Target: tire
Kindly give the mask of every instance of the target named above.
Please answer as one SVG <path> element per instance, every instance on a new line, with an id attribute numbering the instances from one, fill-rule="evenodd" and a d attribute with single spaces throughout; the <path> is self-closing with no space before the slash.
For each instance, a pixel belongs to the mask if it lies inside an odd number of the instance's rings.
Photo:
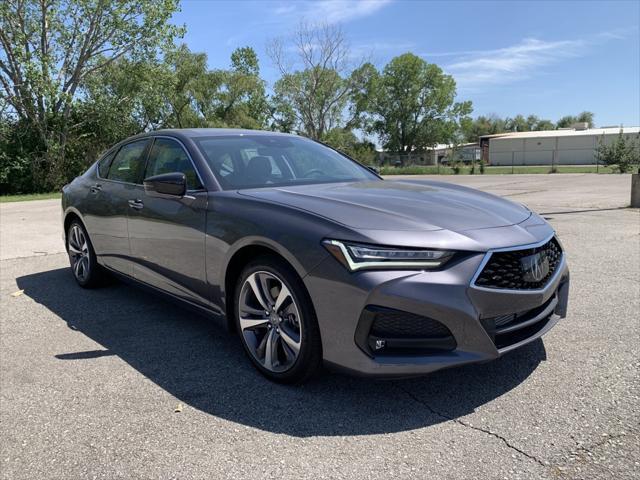
<path id="1" fill-rule="evenodd" d="M 98 264 L 96 256 L 88 234 L 83 224 L 78 220 L 72 220 L 67 231 L 66 238 L 66 247 L 69 257 L 71 270 L 75 280 L 82 288 L 93 288 L 99 286 L 104 279 L 104 272 L 102 267 Z"/>
<path id="2" fill-rule="evenodd" d="M 322 363 L 322 352 L 320 334 L 315 313 L 309 296 L 299 277 L 289 265 L 276 257 L 262 256 L 249 263 L 243 270 L 236 285 L 234 300 L 234 313 L 237 330 L 246 353 L 256 368 L 269 379 L 279 383 L 291 384 L 305 382 L 318 371 Z"/>

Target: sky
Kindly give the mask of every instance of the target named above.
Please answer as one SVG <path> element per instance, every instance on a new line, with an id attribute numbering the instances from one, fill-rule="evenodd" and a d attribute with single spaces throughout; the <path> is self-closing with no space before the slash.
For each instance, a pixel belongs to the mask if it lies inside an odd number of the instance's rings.
<path id="1" fill-rule="evenodd" d="M 588 111 L 594 112 L 596 126 L 640 126 L 640 1 L 495 1 L 344 0 L 290 1 L 230 1 L 182 0 L 181 10 L 172 20 L 187 27 L 184 41 L 192 51 L 207 53 L 210 68 L 229 68 L 231 51 L 238 47 L 252 46 L 258 54 L 263 78 L 271 85 L 279 76 L 266 52 L 266 44 L 273 38 L 287 38 L 301 21 L 338 24 L 344 31 L 355 62 L 364 55 L 380 69 L 392 58 L 403 53 L 411 52 L 439 66 L 457 81 L 458 100 L 472 100 L 474 108 L 473 116 L 495 114 L 501 117 L 532 114 L 554 121 L 565 115 Z"/>

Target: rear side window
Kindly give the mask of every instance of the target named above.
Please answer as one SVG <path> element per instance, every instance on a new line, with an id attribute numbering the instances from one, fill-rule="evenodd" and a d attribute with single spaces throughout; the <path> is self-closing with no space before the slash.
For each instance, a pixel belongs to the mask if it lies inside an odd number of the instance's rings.
<path id="1" fill-rule="evenodd" d="M 121 147 L 110 166 L 107 177 L 108 179 L 131 183 L 135 183 L 139 182 L 144 166 L 144 161 L 143 154 L 148 143 L 147 139 L 143 140 L 132 142 Z"/>
<path id="2" fill-rule="evenodd" d="M 163 138 L 156 138 L 150 152 L 144 177 L 146 178 L 161 174 L 178 172 L 184 173 L 187 181 L 187 189 L 192 190 L 201 189 L 202 187 L 192 163 L 181 145 L 175 141 Z"/>
<path id="3" fill-rule="evenodd" d="M 113 159 L 117 150 L 113 150 L 101 158 L 98 163 L 98 172 L 100 177 L 105 178 L 107 176 L 111 162 Z"/>

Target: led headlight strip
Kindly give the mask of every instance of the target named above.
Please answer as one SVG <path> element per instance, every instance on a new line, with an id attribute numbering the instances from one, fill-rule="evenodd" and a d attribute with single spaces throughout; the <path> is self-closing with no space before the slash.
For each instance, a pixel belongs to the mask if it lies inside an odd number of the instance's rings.
<path id="1" fill-rule="evenodd" d="M 336 259 L 351 271 L 366 269 L 431 269 L 438 268 L 451 258 L 454 252 L 441 250 L 390 248 L 348 243 L 336 240 L 324 240 L 323 245 Z"/>

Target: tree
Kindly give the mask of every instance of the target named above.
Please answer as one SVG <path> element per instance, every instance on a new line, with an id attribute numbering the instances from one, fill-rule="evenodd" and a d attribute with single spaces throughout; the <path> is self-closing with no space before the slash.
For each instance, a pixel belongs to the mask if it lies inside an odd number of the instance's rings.
<path id="1" fill-rule="evenodd" d="M 272 40 L 268 46 L 268 53 L 282 77 L 274 84 L 273 111 L 273 127 L 282 130 L 296 130 L 314 139 L 322 139 L 323 135 L 334 128 L 342 127 L 347 122 L 343 117 L 356 79 L 349 74 L 349 49 L 340 26 L 331 25 L 313 26 L 302 22 L 293 36 L 294 59 L 288 55 L 282 39 Z"/>
<path id="2" fill-rule="evenodd" d="M 577 123 L 587 123 L 589 128 L 593 128 L 594 124 L 594 115 L 592 112 L 584 111 L 576 116 L 568 115 L 561 118 L 556 124 L 556 128 L 569 128 L 573 125 Z"/>
<path id="3" fill-rule="evenodd" d="M 99 75 L 95 75 L 88 85 L 89 99 L 96 103 L 102 98 L 106 99 L 103 103 L 116 106 L 126 105 L 130 112 L 121 114 L 125 117 L 135 119 L 140 129 L 218 127 L 263 128 L 266 122 L 267 110 L 264 82 L 259 76 L 259 68 L 255 52 L 249 47 L 238 49 L 232 53 L 232 69 L 208 70 L 206 54 L 191 52 L 185 44 L 167 51 L 162 59 L 152 59 L 136 62 L 126 59 L 116 61 Z"/>
<path id="4" fill-rule="evenodd" d="M 552 130 L 556 129 L 556 125 L 551 121 L 546 119 L 540 119 L 533 130 L 543 131 L 546 130 Z"/>
<path id="5" fill-rule="evenodd" d="M 506 131 L 513 132 L 519 132 L 530 131 L 530 126 L 524 116 L 519 114 L 512 118 L 507 117 L 505 120 L 505 127 Z M 531 117 L 536 117 L 532 115 Z"/>
<path id="6" fill-rule="evenodd" d="M 525 117 L 522 115 L 516 115 L 515 117 L 502 119 L 496 115 L 486 116 L 480 116 L 473 120 L 469 119 L 465 119 L 461 125 L 462 134 L 466 141 L 473 142 L 477 142 L 480 136 L 510 132 L 538 131 L 553 130 L 565 124 L 571 125 L 576 122 L 581 121 L 591 121 L 592 125 L 593 114 L 589 112 L 584 112 L 576 117 L 567 116 L 562 118 L 557 127 L 551 120 L 538 118 L 536 115 L 529 115 Z"/>
<path id="7" fill-rule="evenodd" d="M 624 134 L 622 127 L 617 138 L 607 145 L 603 134 L 596 149 L 596 157 L 598 162 L 608 166 L 615 166 L 621 174 L 631 171 L 633 167 L 640 167 L 640 139 L 637 135 L 635 141 Z"/>
<path id="8" fill-rule="evenodd" d="M 371 78 L 365 96 L 369 99 L 366 108 L 371 117 L 370 130 L 378 134 L 387 149 L 399 152 L 406 152 L 416 149 L 424 149 L 439 143 L 448 143 L 454 140 L 459 130 L 459 122 L 472 111 L 471 102 L 455 103 L 456 91 L 455 81 L 451 76 L 444 74 L 438 66 L 427 62 L 413 54 L 407 53 L 391 59 L 380 74 Z"/>
<path id="9" fill-rule="evenodd" d="M 256 129 L 265 128 L 269 111 L 265 89 L 265 82 L 260 77 L 258 58 L 254 50 L 249 47 L 235 49 L 231 56 L 232 69 L 225 71 L 216 71 L 217 76 L 221 79 L 220 89 L 214 97 L 215 111 L 215 117 L 221 122 L 223 126 Z"/>
<path id="10" fill-rule="evenodd" d="M 516 132 L 551 130 L 555 129 L 554 123 L 549 120 L 541 119 L 535 115 L 530 115 L 525 118 L 523 115 L 517 115 L 513 118 L 505 118 L 504 125 L 505 131 Z"/>
<path id="11" fill-rule="evenodd" d="M 468 142 L 478 142 L 480 136 L 502 133 L 506 131 L 505 122 L 503 119 L 494 114 L 489 116 L 480 116 L 474 119 L 467 117 L 461 119 L 461 128 L 464 139 Z"/>
<path id="12" fill-rule="evenodd" d="M 375 146 L 372 142 L 365 140 L 359 140 L 352 130 L 344 128 L 336 128 L 325 133 L 322 141 L 328 145 L 356 160 L 364 164 L 369 165 L 373 165 L 376 155 Z"/>
<path id="13" fill-rule="evenodd" d="M 56 169 L 56 161 L 63 163 L 68 134 L 77 126 L 71 123 L 72 110 L 83 84 L 91 74 L 105 68 L 117 59 L 127 57 L 153 56 L 158 46 L 170 41 L 182 30 L 168 22 L 177 8 L 177 0 L 120 0 L 112 2 L 101 0 L 12 0 L 0 2 L 0 98 L 11 107 L 10 115 L 35 132 L 33 149 L 44 161 L 43 170 L 55 177 L 61 174 Z"/>

